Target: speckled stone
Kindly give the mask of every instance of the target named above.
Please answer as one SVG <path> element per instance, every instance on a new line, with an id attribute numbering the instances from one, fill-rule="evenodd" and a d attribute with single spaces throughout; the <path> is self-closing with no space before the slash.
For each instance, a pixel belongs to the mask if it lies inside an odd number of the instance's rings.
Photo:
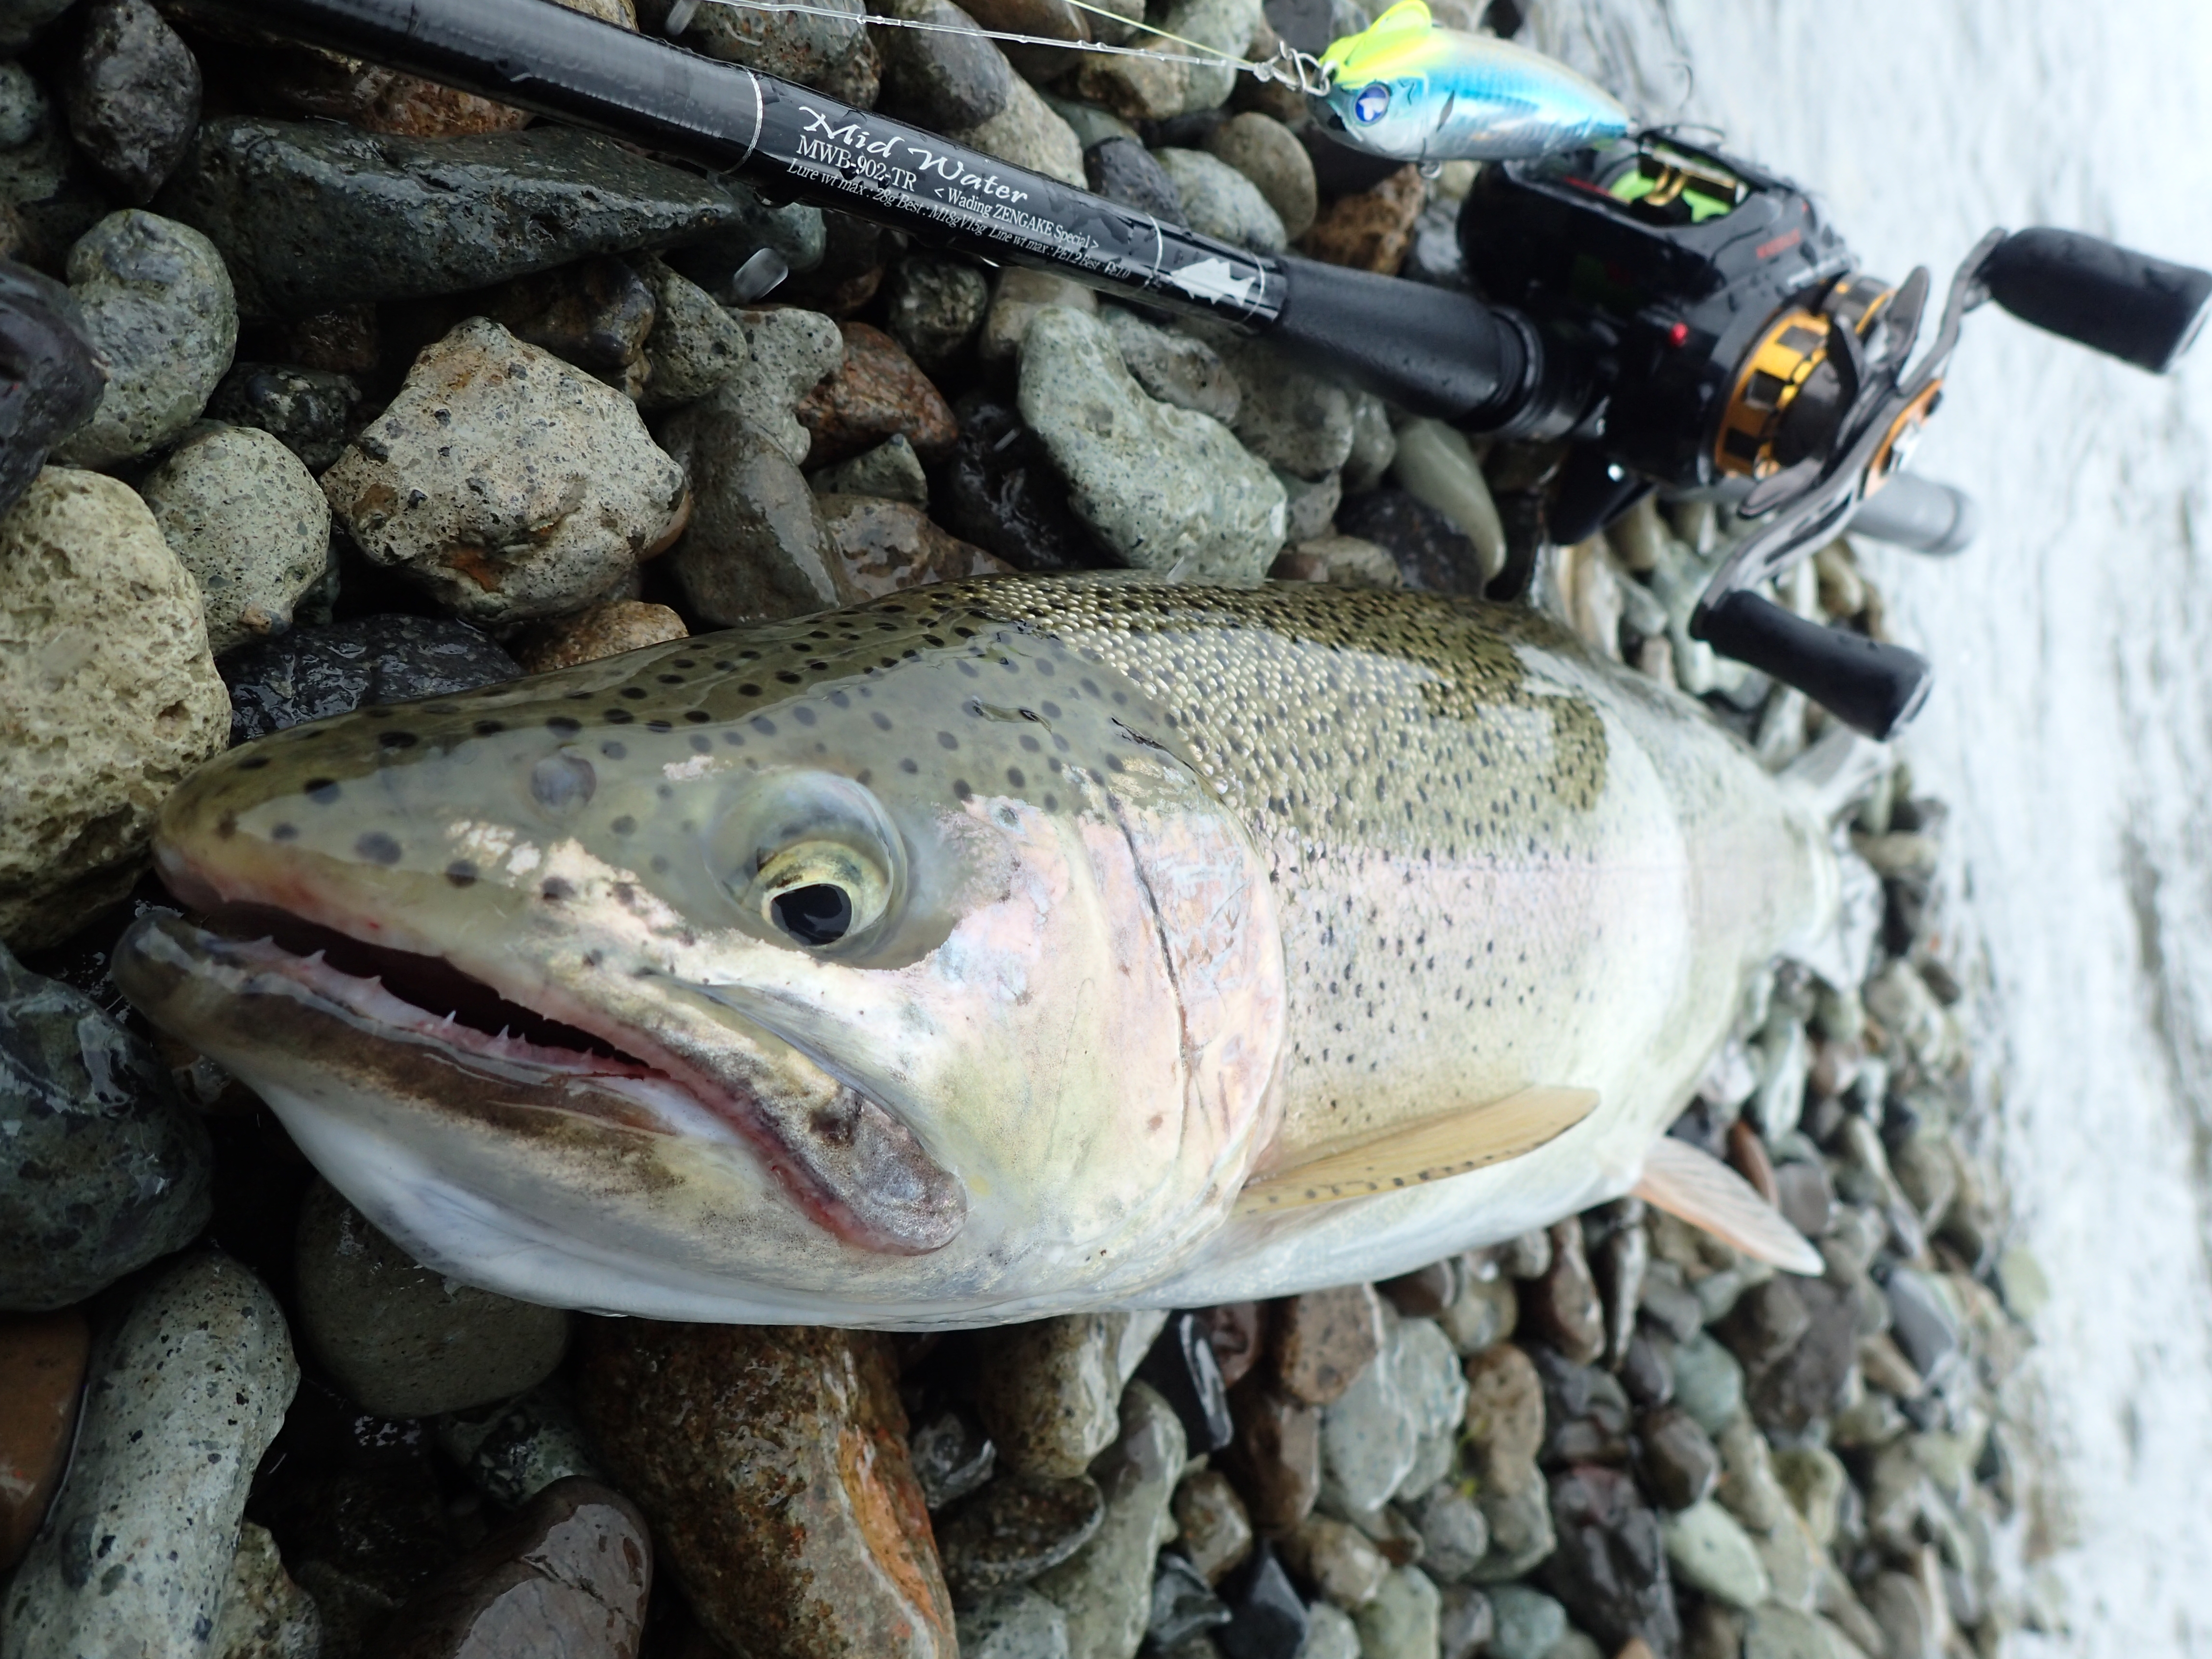
<path id="1" fill-rule="evenodd" d="M 1610 1652 L 1638 1638 L 1657 1652 L 1672 1654 L 1679 1642 L 1680 1628 L 1658 1518 L 1643 1502 L 1629 1477 L 1610 1469 L 1581 1466 L 1553 1478 L 1550 1504 L 1559 1544 L 1542 1569 L 1542 1581 L 1569 1608 L 1577 1626 L 1597 1637 Z"/>
<path id="2" fill-rule="evenodd" d="M 1247 1508 L 1226 1475 L 1210 1468 L 1186 1476 L 1176 1486 L 1171 1505 L 1180 1547 L 1193 1567 L 1210 1583 L 1217 1583 L 1249 1557 L 1255 1536 Z"/>
<path id="3" fill-rule="evenodd" d="M 1551 1264 L 1533 1286 L 1527 1304 L 1533 1328 L 1573 1364 L 1591 1364 L 1604 1352 L 1605 1330 L 1602 1304 L 1584 1252 L 1583 1233 L 1578 1218 L 1569 1218 L 1550 1229 L 1553 1248 Z"/>
<path id="4" fill-rule="evenodd" d="M 863 108 L 874 105 L 879 85 L 879 60 L 859 0 L 830 0 L 816 14 L 787 14 L 712 5 L 701 5 L 679 38 L 684 45 L 708 55 L 816 88 L 847 103 Z"/>
<path id="5" fill-rule="evenodd" d="M 1227 161 L 1205 152 L 1170 147 L 1153 151 L 1152 155 L 1174 185 L 1183 209 L 1183 221 L 1195 232 L 1262 253 L 1281 252 L 1289 241 L 1283 222 L 1256 184 Z"/>
<path id="6" fill-rule="evenodd" d="M 277 437 L 250 427 L 205 427 L 190 434 L 141 484 L 140 492 L 168 544 L 199 584 L 211 650 L 219 654 L 248 641 L 289 629 L 295 605 L 325 576 L 329 563 L 330 508 L 311 471 Z"/>
<path id="7" fill-rule="evenodd" d="M 1374 1598 L 1390 1570 L 1390 1563 L 1371 1540 L 1348 1522 L 1326 1516 L 1312 1515 L 1284 1539 L 1279 1546 L 1284 1564 L 1318 1596 L 1347 1611 L 1356 1610 Z"/>
<path id="8" fill-rule="evenodd" d="M 883 90 L 878 107 L 887 113 L 942 133 L 976 126 L 1001 113 L 1012 96 L 1013 69 L 998 46 L 978 33 L 973 17 L 949 0 L 889 0 L 883 15 L 930 27 L 885 27 L 876 38 L 883 62 Z"/>
<path id="9" fill-rule="evenodd" d="M 1394 1316 L 1382 1351 L 1339 1400 L 1323 1410 L 1322 1425 L 1325 1493 L 1348 1513 L 1376 1510 L 1405 1485 L 1416 1467 L 1424 1441 L 1443 1435 L 1457 1425 L 1464 1409 L 1468 1388 L 1448 1340 L 1432 1320 L 1398 1320 Z M 1443 1472 L 1439 1468 L 1428 1474 L 1431 1483 Z"/>
<path id="10" fill-rule="evenodd" d="M 383 614 L 295 632 L 240 648 L 221 665 L 231 701 L 230 741 L 237 744 L 295 725 L 364 707 L 450 694 L 514 678 L 524 672 L 505 651 L 475 629 L 450 619 Z"/>
<path id="11" fill-rule="evenodd" d="M 1273 1375 L 1292 1397 L 1313 1405 L 1328 1405 L 1340 1398 L 1382 1350 L 1384 1334 L 1382 1304 L 1371 1287 L 1359 1285 L 1303 1294 L 1275 1304 L 1272 1334 Z"/>
<path id="12" fill-rule="evenodd" d="M 1148 323 L 1124 307 L 1103 307 L 1098 314 L 1112 333 L 1125 365 L 1151 398 L 1194 411 L 1235 427 L 1243 398 L 1243 386 L 1219 352 L 1191 335 Z"/>
<path id="13" fill-rule="evenodd" d="M 67 1466 L 89 1352 L 90 1334 L 81 1311 L 67 1310 L 33 1316 L 0 1318 L 0 1575 L 7 1572 L 21 1557 L 36 1533 Z"/>
<path id="14" fill-rule="evenodd" d="M 83 1299 L 155 1258 L 184 1246 L 204 1225 L 210 1212 L 213 1176 L 210 1146 L 205 1128 L 178 1097 L 161 1056 L 72 987 L 30 973 L 0 945 L 0 1310 L 49 1311 Z"/>
<path id="15" fill-rule="evenodd" d="M 748 361 L 750 352 L 741 323 L 702 289 L 653 254 L 634 256 L 629 263 L 651 289 L 654 303 L 652 329 L 644 340 L 645 358 L 651 368 L 639 402 L 648 410 L 672 408 L 697 400 L 730 381 Z"/>
<path id="16" fill-rule="evenodd" d="M 925 373 L 935 373 L 954 363 L 981 326 L 990 303 L 989 285 L 982 272 L 970 264 L 917 252 L 908 256 L 893 267 L 889 279 L 888 331 Z"/>
<path id="17" fill-rule="evenodd" d="M 877 1335 L 812 1327 L 684 1326 L 624 1319 L 591 1322 L 578 1376 L 578 1405 L 614 1480 L 650 1519 L 663 1565 L 676 1574 L 701 1622 L 720 1643 L 758 1659 L 815 1659 L 862 1653 L 890 1659 L 955 1659 L 954 1625 L 920 1487 L 911 1470 L 889 1346 Z"/>
<path id="18" fill-rule="evenodd" d="M 1006 106 L 988 121 L 948 131 L 945 136 L 957 143 L 1079 188 L 1085 186 L 1082 148 L 1073 130 L 1050 107 L 1027 81 L 1017 76 L 1008 82 Z"/>
<path id="19" fill-rule="evenodd" d="M 182 157 L 199 117 L 202 86 L 198 64 L 183 41 L 146 0 L 94 0 L 81 10 L 76 48 L 64 75 L 64 97 L 73 140 L 122 199 L 138 205 L 150 201 Z"/>
<path id="20" fill-rule="evenodd" d="M 689 634 L 679 615 L 665 605 L 637 600 L 622 599 L 606 602 L 567 617 L 550 619 L 526 629 L 513 643 L 515 658 L 527 673 L 542 673 L 685 637 Z"/>
<path id="21" fill-rule="evenodd" d="M 562 266 L 512 278 L 484 295 L 477 308 L 521 340 L 542 348 L 637 400 L 652 374 L 646 355 L 647 341 L 657 318 L 655 289 L 628 264 L 610 255 L 593 255 Z"/>
<path id="22" fill-rule="evenodd" d="M 1353 1616 L 1359 1634 L 1362 1659 L 1429 1659 L 1438 1651 L 1441 1601 L 1437 1588 L 1417 1566 L 1395 1568 L 1387 1575 L 1375 1596 Z"/>
<path id="23" fill-rule="evenodd" d="M 716 626 L 812 614 L 851 601 L 815 495 L 788 450 L 755 422 L 752 389 L 741 380 L 675 414 L 661 428 L 670 451 L 698 483 L 688 528 L 670 558 L 687 603 L 700 619 Z"/>
<path id="24" fill-rule="evenodd" d="M 1674 1401 L 1710 1435 L 1717 1434 L 1741 1407 L 1745 1376 L 1741 1364 L 1717 1340 L 1702 1333 L 1677 1350 L 1674 1361 Z"/>
<path id="25" fill-rule="evenodd" d="M 1236 1435 L 1221 1458 L 1238 1484 L 1257 1529 L 1277 1535 L 1296 1527 L 1313 1509 L 1320 1490 L 1321 1464 L 1318 1409 L 1273 1389 L 1257 1370 L 1231 1391 L 1230 1401 Z"/>
<path id="26" fill-rule="evenodd" d="M 1496 1626 L 1489 1650 L 1494 1659 L 1542 1659 L 1567 1632 L 1565 1610 L 1557 1600 L 1520 1584 L 1500 1584 L 1490 1590 Z"/>
<path id="27" fill-rule="evenodd" d="M 1121 1401 L 1125 1386 L 1164 1321 L 1164 1315 L 1091 1314 L 997 1327 L 975 1334 L 970 1391 L 979 1417 L 998 1449 L 1001 1463 L 1014 1473 L 1066 1479 L 1081 1474 L 1126 1429 Z"/>
<path id="28" fill-rule="evenodd" d="M 504 1509 L 515 1509 L 555 1482 L 571 1476 L 601 1477 L 565 1391 L 551 1382 L 487 1410 L 441 1417 L 434 1430 L 438 1443 L 481 1492 Z"/>
<path id="29" fill-rule="evenodd" d="M 1479 1505 L 1461 1484 L 1443 1480 L 1404 1506 L 1419 1532 L 1423 1546 L 1419 1564 L 1431 1577 L 1443 1583 L 1458 1583 L 1469 1577 L 1488 1551 L 1488 1525 Z"/>
<path id="30" fill-rule="evenodd" d="M 1688 1587 L 1743 1609 L 1756 1607 L 1766 1600 L 1770 1590 L 1767 1576 L 1751 1540 L 1736 1519 L 1720 1505 L 1707 1499 L 1667 1516 L 1662 1524 L 1665 1549 L 1678 1577 Z"/>
<path id="31" fill-rule="evenodd" d="M 275 1540 L 265 1528 L 249 1521 L 243 1523 L 219 1618 L 207 1650 L 210 1659 L 318 1659 L 325 1649 L 325 1634 L 320 1613 L 313 1599 L 288 1575 Z"/>
<path id="32" fill-rule="evenodd" d="M 939 460 L 948 456 L 958 430 L 949 405 L 893 337 L 870 325 L 848 321 L 840 325 L 844 349 L 842 366 L 808 392 L 797 405 L 796 416 L 813 438 L 806 459 L 817 466 L 857 456 L 894 434 L 903 434 L 923 460 Z"/>
<path id="33" fill-rule="evenodd" d="M 838 581 L 858 598 L 869 599 L 939 581 L 1012 573 L 1012 567 L 942 530 L 910 502 L 832 494 L 820 497 L 821 513 Z"/>
<path id="34" fill-rule="evenodd" d="M 1083 155 L 1088 187 L 1094 193 L 1153 216 L 1164 223 L 1183 223 L 1184 208 L 1174 180 L 1137 137 L 1124 131 L 1112 131 L 1095 137 L 1087 143 Z"/>
<path id="35" fill-rule="evenodd" d="M 998 1593 L 976 1607 L 959 1612 L 957 1626 L 960 1659 L 1068 1659 L 1067 1618 L 1055 1603 L 1030 1588 L 1016 1587 Z"/>
<path id="36" fill-rule="evenodd" d="M 940 1511 L 933 1523 L 946 1583 L 956 1601 L 966 1605 L 1012 1584 L 1025 1583 L 1070 1558 L 1096 1534 L 1105 1516 L 1105 1500 L 1097 1485 L 1086 1475 L 1064 1479 L 1008 1474 L 987 1482 L 972 1495 Z"/>
<path id="37" fill-rule="evenodd" d="M 969 1494 L 990 1479 L 995 1470 L 996 1448 L 973 1418 L 962 1410 L 948 1408 L 913 1426 L 908 1437 L 910 1459 L 928 1508 L 934 1512 Z"/>
<path id="38" fill-rule="evenodd" d="M 1296 1659 L 1362 1659 L 1359 1632 L 1351 1615 L 1328 1602 L 1314 1603 L 1309 1609 L 1310 1621 L 1304 1645 L 1296 1650 Z"/>
<path id="39" fill-rule="evenodd" d="M 157 1659 L 202 1650 L 211 1638 L 229 1580 L 247 1488 L 299 1381 L 280 1310 L 265 1288 L 236 1262 L 214 1254 L 188 1256 L 135 1287 L 119 1321 L 99 1344 L 92 1360 L 82 1423 L 70 1477 L 0 1603 L 0 1651 L 16 1656 L 98 1654 L 101 1659 Z"/>
<path id="40" fill-rule="evenodd" d="M 1237 114 L 1206 137 L 1205 149 L 1249 179 L 1275 213 L 1286 238 L 1299 238 L 1312 226 L 1319 207 L 1313 165 L 1302 143 L 1280 122 L 1255 111 Z"/>
<path id="41" fill-rule="evenodd" d="M 234 426 L 260 428 L 273 434 L 313 473 L 319 473 L 338 459 L 359 427 L 360 386 L 347 374 L 283 364 L 235 362 L 208 402 L 206 417 Z"/>
<path id="42" fill-rule="evenodd" d="M 1637 1424 L 1638 1467 L 1645 1486 L 1665 1509 L 1682 1510 L 1711 1496 L 1720 1475 L 1720 1456 L 1711 1438 L 1688 1412 L 1670 1405 L 1646 1413 Z"/>
<path id="43" fill-rule="evenodd" d="M 907 502 L 921 508 L 928 506 L 929 483 L 919 457 L 903 432 L 896 434 L 872 448 L 809 475 L 817 495 L 850 494 Z"/>
<path id="44" fill-rule="evenodd" d="M 1035 1585 L 1066 1614 L 1070 1659 L 1121 1659 L 1135 1651 L 1150 1620 L 1152 1565 L 1173 1528 L 1170 1503 L 1188 1451 L 1183 1431 L 1171 1407 L 1147 1385 L 1135 1382 L 1122 1393 L 1118 1416 L 1120 1437 L 1092 1471 L 1107 1500 L 1107 1513 L 1093 1538 L 1070 1559 L 1038 1577 Z"/>
<path id="45" fill-rule="evenodd" d="M 1267 1320 L 1262 1304 L 1254 1302 L 1221 1304 L 1200 1311 L 1200 1317 L 1206 1333 L 1224 1389 L 1235 1389 L 1264 1357 Z"/>
<path id="46" fill-rule="evenodd" d="M 1062 308 L 1092 316 L 1099 309 L 1095 292 L 1067 278 L 1021 266 L 1002 267 L 993 284 L 990 304 L 975 344 L 978 357 L 987 367 L 1000 367 L 1014 362 L 1034 319 L 1048 309 Z"/>
<path id="47" fill-rule="evenodd" d="M 1517 1472 L 1533 1470 L 1544 1433 L 1544 1406 L 1541 1378 L 1525 1352 L 1512 1345 L 1502 1343 L 1470 1357 L 1463 1368 L 1469 1384 L 1464 1415 L 1468 1442 L 1480 1473 L 1493 1484 L 1515 1485 Z"/>
<path id="48" fill-rule="evenodd" d="M 1368 191 L 1341 197 L 1324 209 L 1298 241 L 1298 251 L 1321 261 L 1386 274 L 1396 274 L 1411 244 L 1413 228 L 1425 199 L 1425 187 L 1417 167 L 1409 164 Z"/>
<path id="49" fill-rule="evenodd" d="M 1486 1585 L 1519 1578 L 1552 1554 L 1557 1541 L 1547 1486 L 1530 1468 L 1516 1485 L 1484 1484 L 1476 1494 L 1490 1536 L 1490 1549 L 1471 1575 L 1474 1581 Z"/>

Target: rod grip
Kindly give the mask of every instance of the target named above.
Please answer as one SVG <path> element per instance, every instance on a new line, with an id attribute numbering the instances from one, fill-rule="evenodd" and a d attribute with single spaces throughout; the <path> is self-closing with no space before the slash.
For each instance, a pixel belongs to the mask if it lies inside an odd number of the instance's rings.
<path id="1" fill-rule="evenodd" d="M 1750 665 L 1802 691 L 1852 727 L 1878 739 L 1887 739 L 1909 722 L 1924 702 L 1933 676 L 1927 659 L 1907 649 L 1807 620 L 1747 589 L 1736 589 L 1698 610 L 1690 631 L 1723 655 Z"/>
<path id="2" fill-rule="evenodd" d="M 2154 373 L 2164 373 L 2188 347 L 2203 323 L 2212 293 L 2212 273 L 2130 250 L 2080 232 L 2039 226 L 2013 234 L 1996 247 L 1982 275 L 1991 298 L 2010 313 L 2033 325 Z"/>

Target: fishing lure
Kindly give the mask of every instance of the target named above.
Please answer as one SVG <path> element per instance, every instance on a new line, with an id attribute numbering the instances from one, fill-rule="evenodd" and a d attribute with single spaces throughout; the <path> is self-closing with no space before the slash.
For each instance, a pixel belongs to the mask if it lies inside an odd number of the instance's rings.
<path id="1" fill-rule="evenodd" d="M 1424 0 L 1400 0 L 1364 32 L 1334 41 L 1320 60 L 1329 82 L 1327 91 L 1309 94 L 1314 114 L 1331 137 L 1368 155 L 1419 163 L 1529 159 L 1565 148 L 1620 139 L 1632 125 L 1627 111 L 1601 88 L 1553 59 L 1499 39 L 1474 35 L 1436 24 Z"/>

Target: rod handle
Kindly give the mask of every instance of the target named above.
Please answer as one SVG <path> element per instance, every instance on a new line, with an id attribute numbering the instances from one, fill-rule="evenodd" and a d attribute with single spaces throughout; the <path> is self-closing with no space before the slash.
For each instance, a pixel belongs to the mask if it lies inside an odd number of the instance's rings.
<path id="1" fill-rule="evenodd" d="M 2007 311 L 2032 325 L 2155 373 L 2164 373 L 2190 344 L 2203 324 L 2212 294 L 2212 273 L 2133 251 L 2080 232 L 2039 226 L 2010 234 L 1992 253 L 1982 276 L 1990 296 Z"/>
<path id="2" fill-rule="evenodd" d="M 1907 649 L 1807 620 L 1747 589 L 1737 589 L 1698 608 L 1690 631 L 1725 656 L 1750 665 L 1802 691 L 1852 727 L 1876 739 L 1887 739 L 1908 723 L 1923 704 L 1933 678 L 1928 660 Z"/>

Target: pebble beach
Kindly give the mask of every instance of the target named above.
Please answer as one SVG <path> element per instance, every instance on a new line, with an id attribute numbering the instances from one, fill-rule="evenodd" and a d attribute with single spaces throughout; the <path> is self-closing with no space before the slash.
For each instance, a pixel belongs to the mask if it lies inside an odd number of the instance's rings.
<path id="1" fill-rule="evenodd" d="M 1688 614 L 1734 532 L 1710 504 L 1644 502 L 1600 538 L 1559 548 L 1542 532 L 1564 446 L 1474 442 L 1215 327 L 1117 305 L 1056 277 L 977 264 L 400 73 L 136 0 L 0 0 L 0 280 L 19 320 L 0 345 L 23 392 L 0 447 L 0 1658 L 412 1659 L 555 1653 L 577 1659 L 1984 1659 L 2063 1620 L 2031 1568 L 2057 1541 L 2027 1330 L 2049 1289 L 2014 1226 L 1999 1152 L 1986 963 L 1961 920 L 1948 805 L 1894 765 L 1849 819 L 1856 984 L 1781 963 L 1762 975 L 1672 1133 L 1726 1161 L 1819 1249 L 1822 1277 L 1783 1275 L 1632 1198 L 1384 1283 L 1176 1312 L 1093 1314 L 927 1336 L 605 1318 L 516 1303 L 419 1267 L 323 1181 L 251 1091 L 132 1011 L 106 971 L 119 932 L 167 896 L 145 853 L 160 803 L 193 768 L 233 745 L 353 708 L 447 696 L 755 620 L 793 618 L 955 578 L 1121 568 L 1176 581 L 1404 587 L 1536 605 L 1601 656 L 1695 697 L 1777 769 L 1820 735 L 1822 711 L 1689 637 Z M 1462 285 L 1453 219 L 1474 174 L 1370 163 L 1310 131 L 1302 101 L 1228 70 L 705 5 L 679 39 L 1240 246 Z M 1844 538 L 1802 564 L 1776 596 L 1802 616 L 1888 637 L 1878 564 Z M 883 0 L 882 15 L 1079 42 L 1116 28 L 1053 0 Z M 1171 0 L 1152 21 L 1233 57 L 1270 58 L 1279 37 L 1256 0 Z M 667 4 L 578 0 L 615 26 L 665 33 Z M 1431 0 L 1440 21 L 1512 28 L 1518 11 Z"/>

